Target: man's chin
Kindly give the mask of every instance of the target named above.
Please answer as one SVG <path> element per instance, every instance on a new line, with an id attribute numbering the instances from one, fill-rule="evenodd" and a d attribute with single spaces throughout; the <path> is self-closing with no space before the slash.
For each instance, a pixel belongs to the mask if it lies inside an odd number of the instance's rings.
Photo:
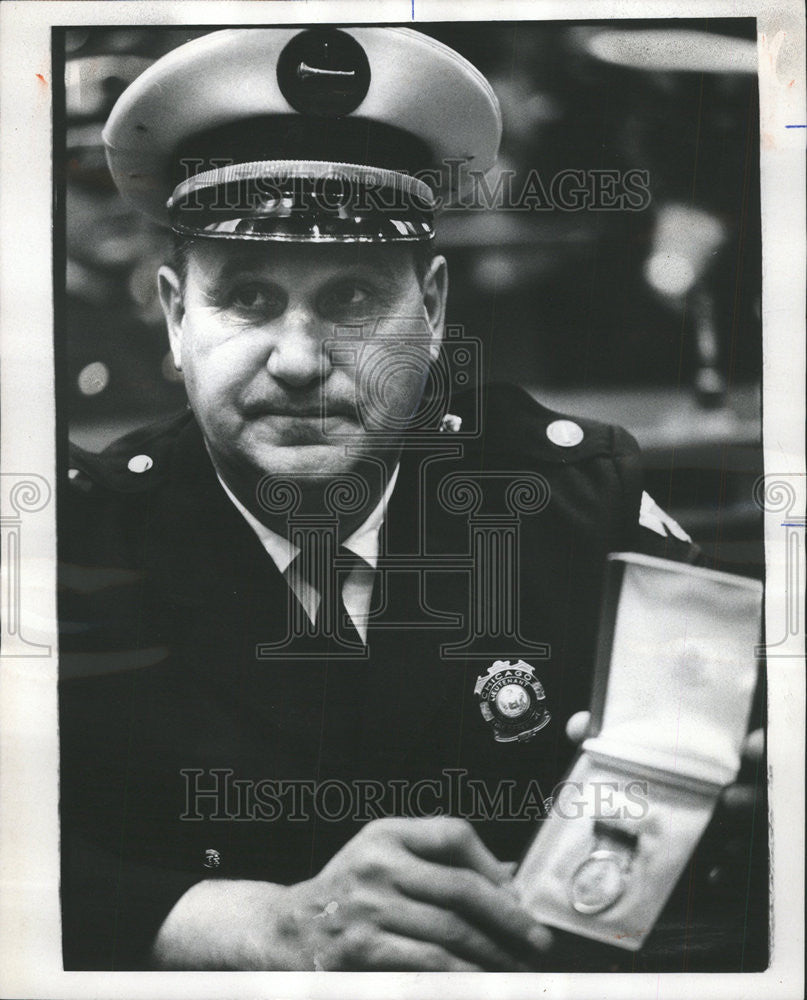
<path id="1" fill-rule="evenodd" d="M 274 477 L 291 477 L 318 474 L 333 476 L 352 471 L 359 463 L 358 456 L 347 454 L 347 447 L 345 443 L 324 443 L 320 441 L 314 443 L 282 445 L 275 444 L 262 446 L 250 455 L 251 462 L 262 474 Z"/>

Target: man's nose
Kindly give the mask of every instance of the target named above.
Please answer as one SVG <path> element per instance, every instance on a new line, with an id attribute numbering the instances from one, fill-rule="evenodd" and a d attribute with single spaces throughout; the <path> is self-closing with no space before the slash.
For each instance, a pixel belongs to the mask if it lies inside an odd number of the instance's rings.
<path id="1" fill-rule="evenodd" d="M 270 352 L 267 362 L 268 371 L 276 379 L 294 387 L 301 387 L 322 378 L 327 371 L 327 354 L 324 335 L 320 323 L 304 309 L 289 310 L 283 318 L 282 329 Z"/>

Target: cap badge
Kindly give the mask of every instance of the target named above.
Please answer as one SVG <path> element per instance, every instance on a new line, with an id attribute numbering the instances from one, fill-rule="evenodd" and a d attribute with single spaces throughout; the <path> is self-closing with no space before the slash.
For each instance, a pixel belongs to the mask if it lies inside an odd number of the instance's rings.
<path id="1" fill-rule="evenodd" d="M 277 66 L 277 81 L 283 96 L 294 109 L 302 114 L 329 116 L 343 116 L 355 110 L 368 94 L 370 80 L 370 65 L 364 49 L 350 34 L 333 29 L 313 29 L 297 33 L 281 52 Z"/>
<path id="2" fill-rule="evenodd" d="M 493 727 L 494 739 L 498 742 L 527 741 L 548 724 L 552 718 L 545 705 L 545 690 L 535 675 L 534 668 L 522 660 L 512 664 L 508 661 L 497 660 L 491 665 L 485 674 L 478 677 L 474 689 L 479 701 L 482 718 Z"/>

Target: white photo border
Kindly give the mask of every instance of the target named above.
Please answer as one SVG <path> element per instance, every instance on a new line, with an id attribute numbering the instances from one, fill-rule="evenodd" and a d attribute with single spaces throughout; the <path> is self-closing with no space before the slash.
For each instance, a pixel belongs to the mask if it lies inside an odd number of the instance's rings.
<path id="1" fill-rule="evenodd" d="M 802 997 L 804 929 L 804 668 L 805 492 L 805 185 L 805 14 L 800 0 L 665 0 L 536 0 L 532 2 L 411 0 L 286 2 L 282 0 L 117 0 L 12 0 L 0 6 L 0 337 L 2 426 L 1 430 L 4 612 L 20 610 L 18 628 L 39 650 L 21 657 L 10 642 L 0 658 L 0 994 L 4 997 L 72 998 L 222 998 L 417 997 L 424 1000 L 483 995 L 490 1000 L 544 997 L 655 997 L 661 1000 L 754 997 Z M 483 974 L 319 973 L 181 973 L 63 972 L 61 961 L 59 889 L 55 476 L 56 458 L 52 266 L 51 26 L 164 26 L 335 22 L 634 19 L 733 17 L 757 17 L 758 32 L 763 273 L 763 439 L 765 470 L 766 628 L 769 646 L 768 691 L 768 766 L 771 843 L 771 965 L 766 972 L 727 974 Z M 22 572 L 14 571 L 19 518 L 24 517 Z M 802 528 L 792 533 L 782 522 L 800 520 Z"/>

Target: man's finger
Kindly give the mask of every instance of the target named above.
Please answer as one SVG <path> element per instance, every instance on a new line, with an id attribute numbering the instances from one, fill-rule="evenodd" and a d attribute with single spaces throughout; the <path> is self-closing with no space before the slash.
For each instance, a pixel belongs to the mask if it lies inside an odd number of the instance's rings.
<path id="1" fill-rule="evenodd" d="M 442 865 L 424 862 L 401 872 L 398 888 L 405 895 L 452 911 L 481 929 L 500 943 L 506 942 L 508 949 L 532 958 L 545 952 L 552 944 L 552 935 L 548 929 L 534 920 L 520 904 L 516 895 L 508 889 L 497 887 L 477 872 L 466 870 L 451 870 Z"/>
<path id="2" fill-rule="evenodd" d="M 749 733 L 744 742 L 742 749 L 742 755 L 745 760 L 752 763 L 758 763 L 762 758 L 764 750 L 765 734 L 763 729 L 757 729 Z"/>
<path id="3" fill-rule="evenodd" d="M 569 740 L 575 743 L 580 743 L 585 738 L 590 723 L 591 713 L 587 711 L 580 711 L 572 715 L 567 722 L 566 727 L 566 733 Z"/>
<path id="4" fill-rule="evenodd" d="M 481 966 L 458 957 L 436 944 L 416 940 L 389 932 L 375 932 L 365 943 L 358 938 L 354 954 L 348 956 L 349 967 L 355 969 L 370 969 L 378 971 L 421 971 L 479 972 L 485 971 Z"/>
<path id="5" fill-rule="evenodd" d="M 400 897 L 394 907 L 387 907 L 381 915 L 381 926 L 386 930 L 408 937 L 437 944 L 459 958 L 475 963 L 490 971 L 514 971 L 528 968 L 504 945 L 499 944 L 459 915 L 434 905 Z"/>
<path id="6" fill-rule="evenodd" d="M 749 810 L 753 808 L 758 802 L 760 798 L 760 790 L 751 785 L 741 784 L 735 784 L 725 788 L 721 794 L 721 801 L 723 805 L 729 809 L 734 810 L 744 809 Z"/>
<path id="7" fill-rule="evenodd" d="M 511 877 L 509 868 L 501 863 L 486 847 L 468 822 L 450 817 L 394 821 L 402 844 L 419 857 L 431 861 L 438 861 L 450 867 L 470 869 L 497 885 L 505 885 Z"/>

